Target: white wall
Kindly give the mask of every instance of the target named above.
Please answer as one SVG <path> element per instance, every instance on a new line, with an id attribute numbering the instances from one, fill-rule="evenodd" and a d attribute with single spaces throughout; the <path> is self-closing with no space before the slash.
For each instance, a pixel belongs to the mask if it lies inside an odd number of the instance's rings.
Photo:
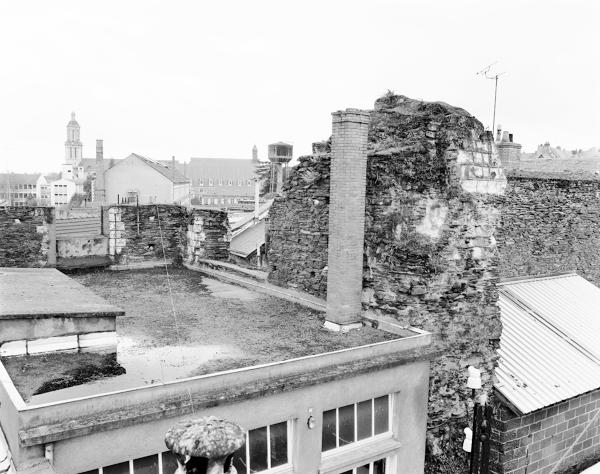
<path id="1" fill-rule="evenodd" d="M 74 181 L 66 179 L 61 179 L 51 183 L 51 206 L 60 206 L 68 204 L 76 191 L 76 186 Z"/>
<path id="2" fill-rule="evenodd" d="M 118 203 L 118 198 L 126 198 L 129 192 L 137 192 L 140 204 L 163 203 L 173 204 L 173 190 L 172 182 L 137 157 L 131 155 L 125 159 L 106 171 L 104 172 L 105 182 L 105 186 L 106 204 L 113 204 Z"/>

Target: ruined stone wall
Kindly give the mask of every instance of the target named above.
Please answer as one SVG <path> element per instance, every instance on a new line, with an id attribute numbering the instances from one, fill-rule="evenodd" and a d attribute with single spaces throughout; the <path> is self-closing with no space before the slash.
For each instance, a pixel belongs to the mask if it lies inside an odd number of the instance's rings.
<path id="1" fill-rule="evenodd" d="M 327 286 L 327 264 L 329 204 L 330 162 L 330 155 L 314 155 L 301 157 L 298 164 L 293 170 L 280 195 L 276 197 L 274 203 L 269 212 L 269 241 L 267 258 L 269 263 L 269 281 L 281 286 L 296 288 L 321 297 L 325 297 Z"/>
<path id="2" fill-rule="evenodd" d="M 180 263 L 184 258 L 191 263 L 196 258 L 205 258 L 224 259 L 228 257 L 229 241 L 226 236 L 229 229 L 226 212 L 217 210 L 191 209 L 176 205 L 142 205 L 140 206 L 112 206 L 103 209 L 104 217 L 104 232 L 109 236 L 109 254 L 114 263 L 127 264 L 148 261 L 161 261 L 165 256 L 169 263 Z"/>
<path id="3" fill-rule="evenodd" d="M 194 264 L 200 259 L 228 260 L 229 256 L 229 245 L 231 238 L 231 231 L 227 217 L 227 213 L 224 211 L 209 209 L 193 209 L 188 212 L 187 243 L 185 251 L 185 259 L 187 263 Z"/>
<path id="4" fill-rule="evenodd" d="M 600 247 L 600 181 L 591 178 L 555 177 L 547 178 L 536 173 L 528 176 L 511 176 L 505 197 L 501 199 L 501 225 L 496 234 L 500 255 L 499 273 L 502 278 L 567 272 L 575 270 L 582 276 L 596 285 L 600 285 L 600 255 L 598 251 Z"/>
<path id="5" fill-rule="evenodd" d="M 46 207 L 5 207 L 0 209 L 0 267 L 46 267 L 52 259 L 51 238 L 51 227 L 54 220 L 54 208 Z"/>
<path id="6" fill-rule="evenodd" d="M 445 354 L 432 362 L 428 428 L 427 473 L 460 472 L 468 465 L 462 448 L 463 428 L 469 425 L 471 394 L 465 388 L 467 366 L 474 365 L 482 370 L 484 388 L 491 391 L 493 371 L 497 360 L 496 349 L 501 330 L 495 284 L 498 274 L 498 257 L 493 236 L 499 219 L 497 195 L 502 193 L 506 185 L 490 135 L 485 133 L 480 123 L 463 110 L 440 103 L 426 103 L 388 94 L 377 102 L 371 118 L 367 172 L 364 270 L 363 279 L 363 311 L 373 317 L 392 317 L 405 324 L 431 331 L 435 337 L 434 348 Z M 322 176 L 328 176 L 328 155 L 304 159 L 281 196 L 272 206 L 269 261 L 274 266 L 270 281 L 285 285 L 291 284 L 324 297 L 323 270 L 327 258 L 325 245 L 315 246 L 313 235 L 325 236 L 327 232 L 327 209 L 318 205 L 325 200 L 314 197 L 328 189 Z"/>

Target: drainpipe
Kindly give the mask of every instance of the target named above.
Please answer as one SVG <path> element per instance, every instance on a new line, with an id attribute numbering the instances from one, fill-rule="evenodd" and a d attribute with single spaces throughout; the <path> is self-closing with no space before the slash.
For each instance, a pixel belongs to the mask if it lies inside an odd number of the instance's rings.
<path id="1" fill-rule="evenodd" d="M 257 177 L 255 180 L 254 199 L 254 216 L 255 220 L 259 221 L 260 211 L 260 181 Z"/>

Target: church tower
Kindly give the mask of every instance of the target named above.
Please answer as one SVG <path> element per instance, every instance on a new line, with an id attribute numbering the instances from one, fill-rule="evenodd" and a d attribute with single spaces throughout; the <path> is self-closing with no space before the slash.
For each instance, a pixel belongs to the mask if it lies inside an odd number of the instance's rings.
<path id="1" fill-rule="evenodd" d="M 71 115 L 71 119 L 67 125 L 67 139 L 65 143 L 65 162 L 74 166 L 78 165 L 82 158 L 82 144 L 80 140 L 80 127 L 75 118 L 75 114 L 74 111 Z"/>

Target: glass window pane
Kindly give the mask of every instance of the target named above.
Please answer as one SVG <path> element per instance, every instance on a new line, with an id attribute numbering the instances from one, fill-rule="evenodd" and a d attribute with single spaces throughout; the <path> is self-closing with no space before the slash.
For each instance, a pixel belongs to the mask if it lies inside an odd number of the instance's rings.
<path id="1" fill-rule="evenodd" d="M 355 441 L 354 434 L 354 405 L 347 405 L 339 408 L 339 446 L 343 446 L 347 444 L 351 443 Z"/>
<path id="2" fill-rule="evenodd" d="M 386 459 L 384 458 L 379 460 L 378 460 L 373 463 L 373 474 L 385 474 L 386 464 Z"/>
<path id="3" fill-rule="evenodd" d="M 249 431 L 249 460 L 250 472 L 259 472 L 268 468 L 267 459 L 267 427 L 263 427 Z"/>
<path id="4" fill-rule="evenodd" d="M 133 462 L 135 474 L 158 474 L 159 471 L 158 466 L 158 455 L 152 455 L 145 457 L 136 459 L 135 458 Z"/>
<path id="5" fill-rule="evenodd" d="M 129 474 L 129 461 L 125 461 L 125 462 L 120 463 L 109 466 L 103 467 L 103 473 L 106 474 Z"/>
<path id="6" fill-rule="evenodd" d="M 351 470 L 347 470 L 349 471 L 345 471 L 339 474 L 353 474 L 353 471 Z"/>
<path id="7" fill-rule="evenodd" d="M 356 468 L 356 474 L 369 474 L 369 464 L 368 464 Z"/>
<path id="8" fill-rule="evenodd" d="M 170 451 L 166 451 L 162 453 L 162 465 L 163 473 L 167 474 L 168 473 L 174 473 L 177 469 L 177 462 L 174 454 Z"/>
<path id="9" fill-rule="evenodd" d="M 270 438 L 271 460 L 271 467 L 275 467 L 284 464 L 288 463 L 287 449 L 288 451 L 287 442 L 287 422 L 283 422 L 270 426 Z"/>
<path id="10" fill-rule="evenodd" d="M 323 412 L 322 439 L 322 451 L 330 450 L 336 448 L 336 409 Z"/>
<path id="11" fill-rule="evenodd" d="M 372 400 L 366 400 L 368 401 L 359 402 L 357 405 L 357 439 L 360 440 L 373 436 L 372 429 Z"/>
<path id="12" fill-rule="evenodd" d="M 92 470 L 81 473 L 79 474 L 98 474 L 99 470 L 97 469 L 93 470 Z"/>
<path id="13" fill-rule="evenodd" d="M 237 450 L 234 454 L 233 460 L 233 464 L 239 474 L 247 474 L 246 448 L 245 444 Z"/>
<path id="14" fill-rule="evenodd" d="M 375 419 L 375 434 L 380 434 L 389 431 L 389 396 L 385 396 L 374 399 Z"/>

